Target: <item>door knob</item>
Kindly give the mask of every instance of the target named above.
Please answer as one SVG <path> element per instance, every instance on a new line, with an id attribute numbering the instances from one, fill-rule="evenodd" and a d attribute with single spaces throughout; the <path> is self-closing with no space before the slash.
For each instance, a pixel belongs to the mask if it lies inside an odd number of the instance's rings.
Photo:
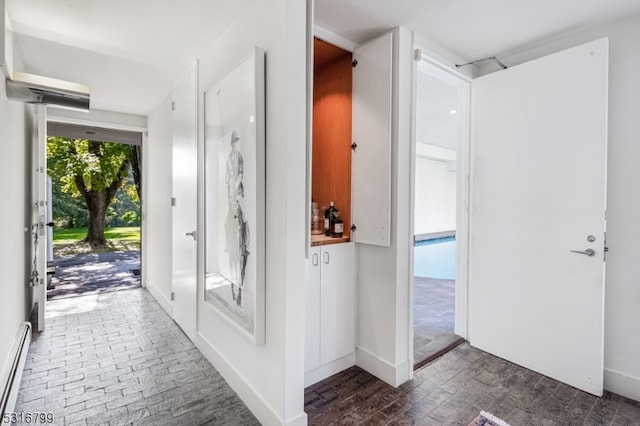
<path id="1" fill-rule="evenodd" d="M 194 239 L 192 240 L 196 240 L 196 231 L 191 231 L 193 232 L 187 232 L 183 234 L 186 236 L 190 236 Z"/>
<path id="2" fill-rule="evenodd" d="M 595 250 L 589 248 L 583 251 L 575 250 L 570 250 L 570 252 L 574 253 L 583 254 L 587 256 L 592 257 L 595 255 Z"/>

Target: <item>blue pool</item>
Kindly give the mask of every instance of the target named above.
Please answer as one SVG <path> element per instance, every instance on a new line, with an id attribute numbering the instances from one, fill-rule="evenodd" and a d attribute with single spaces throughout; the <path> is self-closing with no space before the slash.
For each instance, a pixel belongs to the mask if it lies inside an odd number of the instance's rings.
<path id="1" fill-rule="evenodd" d="M 414 276 L 455 280 L 456 266 L 455 262 L 456 254 L 456 246 L 455 237 L 441 238 L 416 242 L 414 249 Z"/>

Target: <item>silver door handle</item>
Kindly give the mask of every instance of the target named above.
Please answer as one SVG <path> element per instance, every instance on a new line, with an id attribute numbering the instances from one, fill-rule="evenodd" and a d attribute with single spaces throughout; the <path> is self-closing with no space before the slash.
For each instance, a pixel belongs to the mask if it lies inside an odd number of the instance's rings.
<path id="1" fill-rule="evenodd" d="M 191 231 L 193 232 L 187 232 L 183 234 L 186 236 L 192 236 L 194 241 L 195 239 L 196 241 L 196 231 Z"/>
<path id="2" fill-rule="evenodd" d="M 574 253 L 583 254 L 587 256 L 592 257 L 595 255 L 595 250 L 589 248 L 583 251 L 575 250 L 570 250 L 570 252 Z"/>

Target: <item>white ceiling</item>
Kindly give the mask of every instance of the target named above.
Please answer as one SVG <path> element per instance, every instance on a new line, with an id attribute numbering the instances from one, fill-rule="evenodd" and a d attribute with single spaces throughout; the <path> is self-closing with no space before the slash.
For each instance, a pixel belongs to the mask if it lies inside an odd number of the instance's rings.
<path id="1" fill-rule="evenodd" d="M 6 0 L 7 11 L 14 29 L 16 41 L 25 61 L 25 68 L 17 70 L 90 85 L 92 108 L 144 115 L 149 114 L 170 91 L 176 81 L 209 45 L 226 30 L 239 15 L 256 0 L 67 0 Z M 540 0 L 528 2 L 505 0 L 316 0 L 316 23 L 322 27 L 358 43 L 395 26 L 402 25 L 421 34 L 469 60 L 508 53 L 556 34 L 600 22 L 640 14 L 640 0 Z"/>
<path id="2" fill-rule="evenodd" d="M 418 68 L 416 87 L 416 142 L 456 150 L 461 137 L 460 130 L 461 118 L 464 112 L 463 94 L 460 81 L 433 65 L 422 62 Z"/>
<path id="3" fill-rule="evenodd" d="M 6 7 L 14 32 L 17 45 L 24 58 L 25 72 L 86 84 L 91 88 L 91 107 L 97 109 L 147 115 L 168 95 L 174 84 L 207 47 L 226 30 L 253 0 L 113 0 L 6 0 Z"/>
<path id="4" fill-rule="evenodd" d="M 527 1 L 505 0 L 315 0 L 315 20 L 317 25 L 356 43 L 361 43 L 384 31 L 401 25 L 415 31 L 465 58 L 472 60 L 513 52 L 527 45 L 533 44 L 554 35 L 604 22 L 640 14 L 640 0 L 535 0 Z"/>

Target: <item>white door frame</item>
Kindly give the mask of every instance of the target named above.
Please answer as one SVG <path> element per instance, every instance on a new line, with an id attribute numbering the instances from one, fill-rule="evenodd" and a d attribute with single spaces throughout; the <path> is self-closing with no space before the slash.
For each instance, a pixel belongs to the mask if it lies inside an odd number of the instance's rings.
<path id="1" fill-rule="evenodd" d="M 424 61 L 446 72 L 461 82 L 464 88 L 463 99 L 463 113 L 461 117 L 461 136 L 457 151 L 456 184 L 457 188 L 456 203 L 457 216 L 456 221 L 456 269 L 455 292 L 455 333 L 466 339 L 468 331 L 468 267 L 470 178 L 470 92 L 472 79 L 431 57 L 422 50 L 419 45 L 415 47 L 412 98 L 412 135 L 410 173 L 411 192 L 410 219 L 410 230 L 414 234 L 415 206 L 415 161 L 416 157 L 415 140 L 416 134 L 417 72 L 418 62 Z M 409 352 L 411 361 L 413 366 L 413 349 L 414 327 L 413 323 L 414 283 L 413 277 L 414 259 L 413 246 L 410 250 L 410 286 L 409 307 L 410 313 L 409 324 Z"/>
<path id="2" fill-rule="evenodd" d="M 39 104 L 35 109 L 34 136 L 32 158 L 32 173 L 33 178 L 32 187 L 32 206 L 33 210 L 32 217 L 32 250 L 31 255 L 33 259 L 31 285 L 35 286 L 35 293 L 38 304 L 37 329 L 41 333 L 45 328 L 45 321 L 47 297 L 47 252 L 46 248 L 48 233 L 46 229 L 46 223 L 48 206 L 47 193 L 47 166 L 46 149 L 47 127 L 47 107 Z"/>

